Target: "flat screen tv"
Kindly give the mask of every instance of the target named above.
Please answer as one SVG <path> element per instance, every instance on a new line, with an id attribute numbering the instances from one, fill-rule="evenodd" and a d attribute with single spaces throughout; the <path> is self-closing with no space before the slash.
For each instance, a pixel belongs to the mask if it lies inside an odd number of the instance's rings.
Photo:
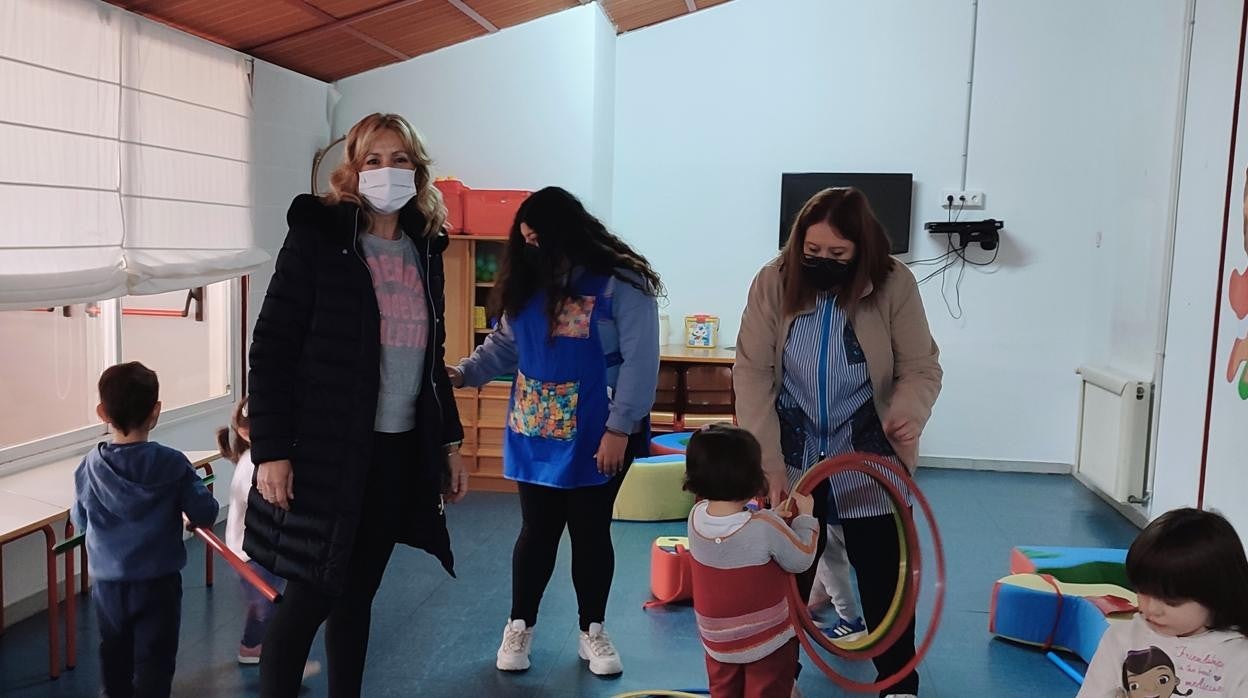
<path id="1" fill-rule="evenodd" d="M 910 239 L 913 178 L 911 173 L 783 173 L 782 178 L 779 239 L 780 248 L 784 246 L 794 220 L 807 200 L 812 196 L 825 188 L 853 186 L 864 192 L 890 240 L 892 253 L 897 254 L 908 252 Z"/>

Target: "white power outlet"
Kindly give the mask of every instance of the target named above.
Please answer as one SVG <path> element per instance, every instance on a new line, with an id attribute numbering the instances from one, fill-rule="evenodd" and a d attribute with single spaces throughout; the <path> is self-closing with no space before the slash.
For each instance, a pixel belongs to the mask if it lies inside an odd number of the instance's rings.
<path id="1" fill-rule="evenodd" d="M 983 191 L 965 190 L 953 190 L 949 189 L 943 191 L 941 197 L 941 204 L 943 208 L 962 209 L 982 209 L 985 205 L 985 195 Z"/>

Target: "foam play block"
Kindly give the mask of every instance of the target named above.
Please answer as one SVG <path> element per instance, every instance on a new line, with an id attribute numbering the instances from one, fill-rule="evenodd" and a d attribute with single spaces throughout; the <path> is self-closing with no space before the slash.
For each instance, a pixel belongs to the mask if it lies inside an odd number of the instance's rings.
<path id="1" fill-rule="evenodd" d="M 684 432 L 674 432 L 676 433 L 662 434 L 654 437 L 651 441 L 651 455 L 655 456 L 662 455 L 685 454 L 692 433 Z"/>
<path id="2" fill-rule="evenodd" d="M 1011 550 L 1010 574 L 1048 574 L 1063 582 L 1083 584 L 1111 584 L 1130 589 L 1131 585 L 1127 578 L 1125 564 L 1127 550 L 1121 549 L 1038 546 L 1018 546 Z"/>
<path id="3" fill-rule="evenodd" d="M 1136 611 L 1136 593 L 1117 585 L 1070 583 L 1034 574 L 1016 574 L 1002 578 L 994 584 L 990 608 L 989 631 L 1004 639 L 1046 648 L 1066 650 L 1090 661 L 1104 633 L 1112 623 L 1128 621 Z"/>
<path id="4" fill-rule="evenodd" d="M 687 518 L 695 500 L 693 494 L 683 490 L 685 459 L 682 453 L 635 459 L 626 475 L 616 499 L 613 514 L 615 520 L 644 521 L 678 520 Z"/>

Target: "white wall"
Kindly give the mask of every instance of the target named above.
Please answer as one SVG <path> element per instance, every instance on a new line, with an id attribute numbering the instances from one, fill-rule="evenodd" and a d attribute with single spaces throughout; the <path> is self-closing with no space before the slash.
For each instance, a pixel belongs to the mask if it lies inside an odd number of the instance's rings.
<path id="1" fill-rule="evenodd" d="M 1159 428 L 1149 514 L 1153 517 L 1179 506 L 1193 506 L 1197 501 L 1215 303 L 1223 303 L 1216 292 L 1239 35 L 1242 0 L 1200 0 L 1196 7 L 1184 141 L 1176 245 L 1158 419 Z M 1233 202 L 1228 265 L 1243 267 L 1234 248 L 1239 223 L 1237 202 Z M 1233 398 L 1234 386 L 1224 382 L 1225 358 L 1223 354 L 1214 386 L 1215 393 Z M 1239 425 L 1213 433 L 1215 443 L 1233 443 L 1245 423 L 1241 412 Z M 1224 305 L 1222 318 L 1229 331 L 1243 329 Z M 1230 463 L 1239 470 L 1243 456 L 1236 461 L 1213 460 L 1210 465 L 1217 470 Z M 1237 523 L 1241 531 L 1248 531 L 1248 517 L 1240 513 Z M 1235 414 L 1234 407 L 1223 413 L 1224 402 L 1218 401 L 1219 414 Z M 1241 495 L 1245 490 L 1242 483 L 1227 492 Z"/>
<path id="2" fill-rule="evenodd" d="M 951 320 L 936 282 L 923 288 L 928 315 L 943 352 L 945 388 L 923 444 L 927 456 L 1071 463 L 1078 396 L 1073 370 L 1082 363 L 1119 359 L 1150 368 L 1158 282 L 1136 300 L 1152 266 L 1121 268 L 1118 259 L 1148 260 L 1162 235 L 1175 119 L 1182 4 L 1155 0 L 1124 14 L 1115 2 L 1024 3 L 980 1 L 967 186 L 987 192 L 988 209 L 963 215 L 1002 218 L 1008 223 L 999 262 L 988 274 L 969 270 L 962 285 L 963 319 Z M 751 276 L 775 252 L 780 175 L 784 171 L 910 171 L 916 179 L 911 258 L 927 258 L 945 250 L 920 224 L 946 218 L 939 204 L 942 189 L 960 186 L 973 15 L 971 3 L 957 0 L 924 3 L 737 0 L 704 12 L 620 37 L 617 57 L 615 223 L 655 263 L 670 289 L 672 318 L 701 311 L 721 315 L 726 345 L 732 342 Z M 1137 335 L 1149 338 L 1137 357 Z"/>
<path id="3" fill-rule="evenodd" d="M 257 60 L 255 64 L 253 98 L 252 152 L 254 216 L 257 241 L 275 257 L 285 235 L 285 211 L 294 195 L 308 190 L 312 158 L 316 149 L 328 143 L 327 84 Z M 13 622 L 43 607 L 44 579 L 43 540 L 33 537 L 5 546 L 4 586 L 7 622 Z M 151 437 L 172 447 L 188 450 L 215 449 L 215 430 L 229 421 L 229 408 L 174 422 L 164 421 Z M 249 326 L 253 326 L 271 274 L 271 265 L 253 274 Z M 216 489 L 223 502 L 232 469 L 224 460 L 216 468 L 222 487 Z M 202 564 L 198 559 L 187 564 Z"/>
<path id="4" fill-rule="evenodd" d="M 1232 348 L 1237 340 L 1248 342 L 1248 318 L 1238 319 L 1228 302 L 1227 292 L 1231 275 L 1248 273 L 1248 220 L 1245 216 L 1244 196 L 1248 182 L 1248 109 L 1241 100 L 1234 162 L 1224 267 L 1221 274 L 1224 283 L 1223 292 L 1217 302 L 1221 310 L 1220 326 L 1216 339 L 1217 355 L 1212 393 L 1212 417 L 1209 427 L 1210 438 L 1204 494 L 1205 508 L 1218 509 L 1234 522 L 1243 537 L 1248 538 L 1248 473 L 1244 466 L 1248 456 L 1243 431 L 1248 421 L 1248 400 L 1240 398 L 1238 390 L 1243 368 L 1244 347 L 1235 353 L 1238 360 L 1232 365 Z M 1204 231 L 1203 240 L 1216 239 L 1222 231 L 1221 220 Z M 1231 80 L 1222 80 L 1223 90 L 1229 94 L 1234 84 L 1233 75 Z M 1221 186 L 1211 187 L 1224 195 L 1226 178 L 1221 177 Z M 1232 23 L 1239 18 L 1227 8 L 1227 22 Z M 1224 148 L 1216 160 L 1224 160 L 1228 151 Z M 1234 375 L 1228 380 L 1228 369 L 1234 365 Z M 1206 332 L 1204 337 L 1208 342 L 1211 333 Z M 1235 65 L 1233 59 L 1226 64 Z"/>
<path id="5" fill-rule="evenodd" d="M 611 220 L 613 212 L 613 196 L 615 149 L 615 127 L 616 57 L 617 37 L 614 26 L 598 5 L 594 5 L 594 45 L 595 49 L 593 83 L 594 94 L 593 115 L 593 133 L 592 192 L 591 199 L 596 213 L 605 220 Z"/>
<path id="6" fill-rule="evenodd" d="M 1072 463 L 1079 396 L 1074 369 L 1084 363 L 1106 363 L 1147 379 L 1151 378 L 1160 288 L 1158 246 L 1165 235 L 1182 40 L 1183 3 L 1156 0 L 1137 4 L 1126 14 L 1116 2 L 1019 3 L 991 0 L 980 4 L 967 184 L 987 191 L 988 215 L 1007 221 L 999 274 L 973 276 L 963 287 L 966 321 L 953 324 L 934 301 L 927 305 L 937 336 L 944 344 L 945 387 L 925 446 L 928 452 L 1012 460 Z"/>
<path id="7" fill-rule="evenodd" d="M 606 65 L 614 51 L 601 40 L 601 11 L 596 4 L 575 8 L 391 66 L 344 79 L 336 84 L 343 97 L 334 110 L 333 134 L 341 135 L 363 116 L 378 111 L 397 112 L 408 118 L 426 139 L 439 176 L 455 176 L 473 188 L 536 189 L 549 185 L 560 185 L 582 198 L 592 210 L 610 209 L 601 175 L 595 176 L 595 163 L 609 157 L 602 138 L 596 133 L 595 113 L 609 110 L 610 78 L 595 67 L 601 58 Z"/>

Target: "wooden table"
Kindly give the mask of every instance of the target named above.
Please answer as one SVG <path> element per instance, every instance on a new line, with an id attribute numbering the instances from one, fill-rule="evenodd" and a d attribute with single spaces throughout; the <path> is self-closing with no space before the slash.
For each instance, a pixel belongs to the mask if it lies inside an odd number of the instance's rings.
<path id="1" fill-rule="evenodd" d="M 682 345 L 665 345 L 660 350 L 660 362 L 700 364 L 733 365 L 736 357 L 735 348 L 693 348 Z"/>
<path id="2" fill-rule="evenodd" d="M 57 539 L 53 524 L 64 520 L 64 539 L 74 536 L 74 528 L 68 514 L 76 499 L 74 474 L 81 460 L 79 455 L 42 466 L 35 467 L 0 478 L 0 633 L 4 628 L 3 605 L 3 546 L 18 539 L 39 533 L 44 533 L 47 574 L 49 651 L 49 675 L 53 680 L 61 674 L 58 658 L 59 634 L 59 602 L 57 588 Z M 76 664 L 76 604 L 73 589 L 75 563 L 72 551 L 66 554 L 65 600 L 66 604 L 66 669 L 73 669 Z M 194 468 L 205 470 L 207 475 L 213 475 L 211 463 L 221 457 L 219 451 L 184 451 Z M 88 586 L 86 546 L 79 546 L 82 571 L 80 593 L 86 593 Z M 213 561 L 211 551 L 206 550 L 205 573 L 207 586 L 213 584 Z"/>

